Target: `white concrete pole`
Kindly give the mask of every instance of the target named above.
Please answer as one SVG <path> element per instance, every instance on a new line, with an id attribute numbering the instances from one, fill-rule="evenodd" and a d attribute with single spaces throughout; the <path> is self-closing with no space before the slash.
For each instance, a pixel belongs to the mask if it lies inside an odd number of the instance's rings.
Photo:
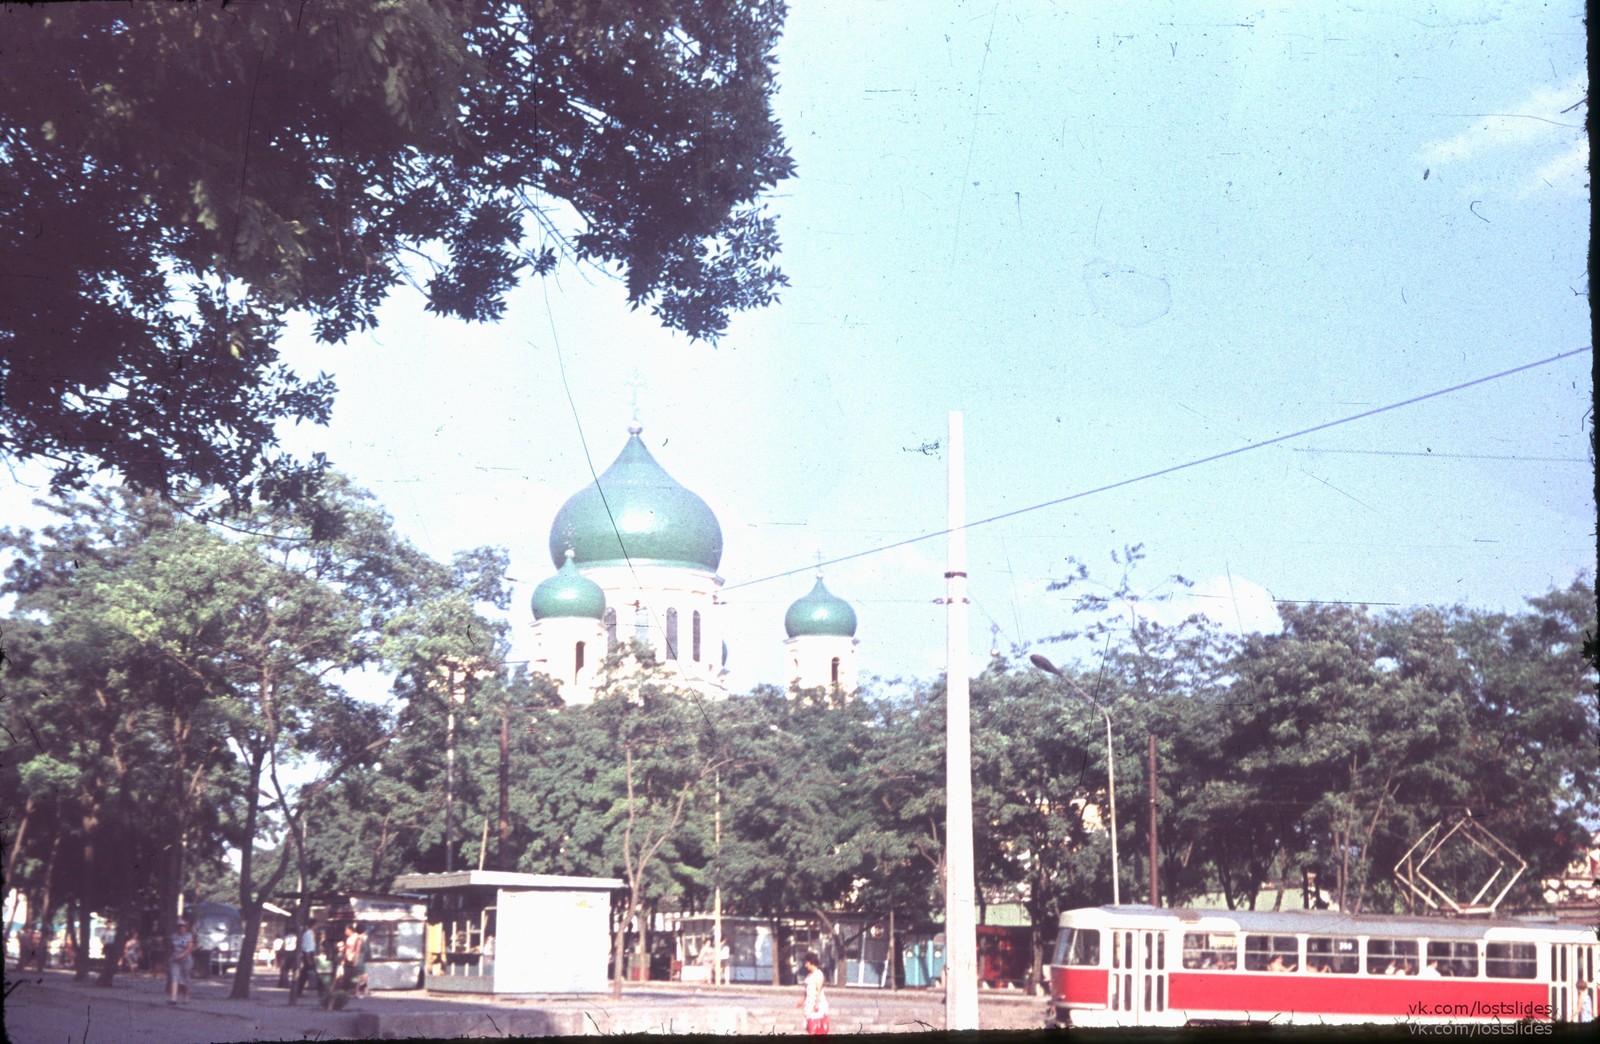
<path id="1" fill-rule="evenodd" d="M 979 1028 L 976 953 L 974 845 L 973 841 L 969 675 L 967 660 L 968 625 L 964 496 L 964 441 L 962 413 L 949 413 L 948 454 L 947 635 L 947 819 L 945 932 L 946 936 L 946 1030 L 975 1030 Z"/>

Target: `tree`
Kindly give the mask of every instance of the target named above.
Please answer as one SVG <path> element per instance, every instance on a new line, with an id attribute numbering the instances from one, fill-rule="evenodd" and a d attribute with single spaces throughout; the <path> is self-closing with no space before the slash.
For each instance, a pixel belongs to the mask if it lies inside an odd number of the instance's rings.
<path id="1" fill-rule="evenodd" d="M 1583 651 L 1584 638 L 1596 632 L 1596 595 L 1592 576 L 1585 575 L 1560 588 L 1527 599 L 1527 609 L 1517 614 L 1462 610 L 1447 615 L 1444 625 L 1461 670 L 1467 720 L 1460 737 L 1467 809 L 1529 862 L 1529 871 L 1508 899 L 1528 904 L 1541 903 L 1540 880 L 1556 875 L 1589 844 L 1600 801 L 1600 761 L 1597 756 L 1596 670 Z"/>
<path id="2" fill-rule="evenodd" d="M 81 867 L 72 897 L 96 904 L 97 862 L 113 827 L 150 832 L 173 860 L 162 872 L 163 909 L 171 915 L 191 844 L 209 856 L 223 837 L 240 852 L 238 891 L 247 952 L 253 949 L 261 904 L 293 864 L 309 879 L 305 812 L 347 769 L 377 760 L 393 732 L 388 708 L 352 698 L 340 684 L 345 671 L 392 656 L 402 676 L 437 675 L 437 659 L 424 670 L 414 658 L 494 643 L 500 631 L 474 609 L 482 600 L 504 605 L 504 554 L 480 550 L 459 556 L 451 568 L 433 562 L 400 540 L 367 496 L 335 474 L 294 510 L 260 508 L 227 531 L 190 520 L 162 501 L 102 491 L 58 509 L 71 523 L 48 530 L 42 545 L 27 534 L 6 537 L 22 553 L 8 573 L 31 642 L 7 680 L 25 700 L 18 709 L 40 713 L 38 752 L 15 778 L 18 798 L 39 813 L 80 820 L 58 866 Z M 280 827 L 289 832 L 275 867 L 257 870 L 258 841 Z M 292 786 L 280 773 L 289 766 L 312 769 L 311 781 Z M 248 997 L 248 962 L 234 982 L 234 997 Z"/>
<path id="3" fill-rule="evenodd" d="M 745 914 L 776 918 L 832 905 L 848 887 L 848 867 L 840 861 L 841 823 L 854 820 L 841 780 L 823 747 L 823 735 L 831 730 L 834 739 L 860 735 L 861 715 L 848 708 L 821 707 L 813 700 L 792 701 L 784 692 L 768 687 L 712 708 L 731 760 L 720 772 L 714 807 L 700 807 L 698 819 L 702 827 L 721 814 L 721 841 L 705 836 L 711 878 L 700 894 L 707 898 L 720 883 L 726 908 Z"/>
<path id="4" fill-rule="evenodd" d="M 46 528 L 42 541 L 29 532 L 0 534 L 0 543 L 16 552 L 3 590 L 17 597 L 3 680 L 12 744 L 3 778 L 23 812 L 6 864 L 7 882 L 28 890 L 48 922 L 52 902 L 70 901 L 80 910 L 80 953 L 86 952 L 88 914 L 94 910 L 116 910 L 121 931 L 136 923 L 139 908 L 156 896 L 170 910 L 184 882 L 189 855 L 219 853 L 232 805 L 226 780 L 232 767 L 217 709 L 164 658 L 142 648 L 121 625 L 109 594 L 121 582 L 156 585 L 160 567 L 148 547 L 171 534 L 172 512 L 154 500 L 97 490 L 92 496 L 53 506 L 62 523 Z M 27 838 L 36 844 L 49 836 L 48 855 L 19 862 Z M 106 964 L 101 981 L 109 983 L 115 966 Z"/>
<path id="5" fill-rule="evenodd" d="M 1045 948 L 1053 939 L 1056 914 L 1065 909 L 1094 902 L 1109 891 L 1106 845 L 1093 837 L 1085 812 L 1103 789 L 1104 735 L 1100 719 L 1085 701 L 1064 690 L 1066 686 L 1039 671 L 1010 672 L 1003 663 L 985 671 L 973 684 L 974 807 L 980 891 L 1016 895 L 1028 912 L 1034 931 L 1034 982 L 1043 966 Z"/>
<path id="6" fill-rule="evenodd" d="M 326 422 L 335 388 L 326 375 L 306 380 L 279 363 L 276 345 L 287 312 L 307 312 L 321 341 L 335 343 L 376 324 L 378 304 L 402 281 L 420 288 L 431 311 L 479 322 L 500 318 L 506 294 L 523 276 L 551 273 L 564 259 L 624 277 L 630 304 L 648 306 L 667 326 L 714 342 L 734 311 L 769 304 L 786 280 L 772 264 L 779 242 L 759 198 L 794 169 L 772 111 L 775 46 L 786 10 L 779 0 L 701 0 L 643 5 L 482 0 L 461 4 L 332 0 L 308 4 L 8 5 L 0 9 L 0 36 L 8 41 L 0 147 L 12 188 L 0 201 L 0 362 L 0 454 L 51 462 L 58 492 L 110 467 L 141 488 L 166 493 L 190 484 L 223 488 L 240 504 L 256 493 L 293 497 L 321 470 L 276 452 L 279 420 Z"/>
<path id="7" fill-rule="evenodd" d="M 654 664 L 645 655 L 639 673 L 611 671 L 587 712 L 598 718 L 604 733 L 613 738 L 608 771 L 610 790 L 604 814 L 609 822 L 610 846 L 620 864 L 627 897 L 613 956 L 613 997 L 620 997 L 623 979 L 623 937 L 629 922 L 639 925 L 634 961 L 642 964 L 648 952 L 645 914 L 661 891 L 662 865 L 657 858 L 682 825 L 692 801 L 728 760 L 725 747 L 700 699 L 652 676 Z"/>

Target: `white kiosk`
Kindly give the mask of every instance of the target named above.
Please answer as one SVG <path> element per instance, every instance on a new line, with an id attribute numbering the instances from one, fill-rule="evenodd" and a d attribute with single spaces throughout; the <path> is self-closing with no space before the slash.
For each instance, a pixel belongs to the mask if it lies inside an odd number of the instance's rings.
<path id="1" fill-rule="evenodd" d="M 610 923 L 611 893 L 622 887 L 621 879 L 540 875 L 499 871 L 470 870 L 457 872 L 401 875 L 394 880 L 393 891 L 426 896 L 428 909 L 425 939 L 424 987 L 432 991 L 504 994 L 603 993 L 609 988 Z"/>

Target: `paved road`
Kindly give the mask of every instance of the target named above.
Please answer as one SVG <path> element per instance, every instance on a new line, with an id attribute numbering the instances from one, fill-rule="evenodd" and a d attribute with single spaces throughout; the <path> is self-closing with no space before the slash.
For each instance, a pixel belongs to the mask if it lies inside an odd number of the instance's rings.
<path id="1" fill-rule="evenodd" d="M 340 1012 L 323 1011 L 312 995 L 291 1008 L 274 975 L 258 975 L 249 1001 L 227 1000 L 231 981 L 197 980 L 190 1005 L 168 1006 L 160 978 L 119 976 L 110 989 L 74 982 L 71 972 L 53 970 L 42 973 L 6 973 L 5 1036 L 16 1044 L 204 1044 L 220 1042 L 422 1038 L 628 1032 L 790 1034 L 801 1030 L 795 990 L 760 987 L 709 988 L 656 983 L 630 988 L 619 1003 L 608 998 L 465 998 L 404 991 L 375 993 Z M 835 1032 L 914 1032 L 943 1028 L 942 995 L 929 991 L 830 990 Z M 1023 1029 L 1041 1026 L 1044 1004 L 1041 999 L 987 994 L 980 1001 L 980 1015 L 984 1029 Z"/>

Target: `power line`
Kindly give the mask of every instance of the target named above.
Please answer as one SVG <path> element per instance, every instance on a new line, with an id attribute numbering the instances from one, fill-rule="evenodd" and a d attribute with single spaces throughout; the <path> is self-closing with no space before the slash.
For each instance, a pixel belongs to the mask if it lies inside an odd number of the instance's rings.
<path id="1" fill-rule="evenodd" d="M 1592 351 L 1592 346 L 1586 346 L 1454 385 L 1299 430 L 1093 488 L 1030 506 L 1013 510 L 968 523 L 962 528 L 966 530 L 1178 472 L 1364 419 L 1487 383 Z M 723 590 L 734 590 L 849 561 L 946 535 L 952 530 L 946 529 L 926 533 L 809 566 L 789 570 L 728 586 Z"/>

